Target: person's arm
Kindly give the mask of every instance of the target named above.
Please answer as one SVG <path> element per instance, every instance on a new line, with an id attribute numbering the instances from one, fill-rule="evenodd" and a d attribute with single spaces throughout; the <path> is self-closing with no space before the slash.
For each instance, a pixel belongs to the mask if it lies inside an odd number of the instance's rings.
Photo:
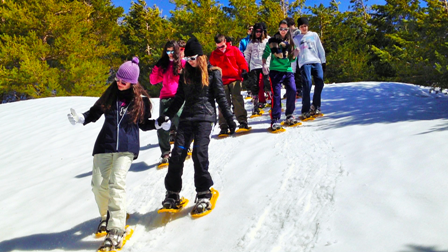
<path id="1" fill-rule="evenodd" d="M 325 51 L 322 44 L 320 39 L 318 35 L 316 33 L 316 45 L 318 52 L 318 56 L 320 59 L 322 64 L 326 63 Z"/>
<path id="2" fill-rule="evenodd" d="M 85 119 L 83 125 L 85 125 L 91 122 L 95 122 L 102 116 L 103 112 L 99 103 L 99 99 L 89 110 L 84 113 L 83 114 L 83 115 Z"/>
<path id="3" fill-rule="evenodd" d="M 171 119 L 177 113 L 184 103 L 185 100 L 184 85 L 185 87 L 183 74 L 181 75 L 180 75 L 178 88 L 174 98 L 170 106 L 165 114 L 167 116 Z"/>
<path id="4" fill-rule="evenodd" d="M 163 81 L 162 69 L 156 65 L 153 69 L 150 75 L 150 83 L 153 85 L 157 84 Z"/>
<path id="5" fill-rule="evenodd" d="M 250 42 L 247 47 L 245 51 L 244 52 L 244 56 L 246 61 L 249 66 L 250 64 L 251 56 L 253 44 L 254 43 Z"/>
<path id="6" fill-rule="evenodd" d="M 146 131 L 156 129 L 155 125 L 155 121 L 154 119 L 150 119 L 151 117 L 151 108 L 150 101 L 148 97 L 143 97 L 144 106 L 145 108 L 144 117 L 144 121 L 138 124 L 140 129 L 144 131 Z"/>

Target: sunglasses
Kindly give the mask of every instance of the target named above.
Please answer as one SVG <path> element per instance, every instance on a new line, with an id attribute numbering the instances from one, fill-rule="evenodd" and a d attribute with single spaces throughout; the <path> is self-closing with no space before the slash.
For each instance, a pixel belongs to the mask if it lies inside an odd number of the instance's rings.
<path id="1" fill-rule="evenodd" d="M 180 47 L 179 49 L 181 52 L 185 50 L 185 48 L 184 47 Z"/>
<path id="2" fill-rule="evenodd" d="M 249 28 L 247 29 L 252 31 L 253 29 L 254 28 Z"/>
<path id="3" fill-rule="evenodd" d="M 223 46 L 217 46 L 216 49 L 221 49 L 225 47 L 225 45 L 221 45 Z"/>
<path id="4" fill-rule="evenodd" d="M 195 56 L 187 57 L 184 58 L 184 60 L 189 61 L 195 61 L 197 59 L 198 55 Z"/>
<path id="5" fill-rule="evenodd" d="M 174 52 L 174 50 L 170 50 L 172 51 L 166 51 L 167 54 L 170 55 L 168 54 L 173 54 Z"/>
<path id="6" fill-rule="evenodd" d="M 127 84 L 127 82 L 125 82 L 122 80 L 116 77 L 115 76 L 115 81 L 118 83 Z"/>
<path id="7" fill-rule="evenodd" d="M 254 32 L 258 33 L 262 33 L 262 30 L 257 30 Z"/>
<path id="8" fill-rule="evenodd" d="M 290 29 L 288 28 L 279 28 L 279 31 L 288 31 Z"/>

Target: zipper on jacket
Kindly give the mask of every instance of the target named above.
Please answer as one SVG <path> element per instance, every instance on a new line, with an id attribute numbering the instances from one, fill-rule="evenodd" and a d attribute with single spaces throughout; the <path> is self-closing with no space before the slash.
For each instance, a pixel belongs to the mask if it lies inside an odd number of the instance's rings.
<path id="1" fill-rule="evenodd" d="M 126 114 L 128 108 L 130 104 L 129 103 L 123 111 L 118 111 L 121 110 L 121 106 L 119 106 L 119 102 L 118 100 L 116 104 L 117 108 L 117 136 L 116 151 L 118 151 L 119 145 L 119 134 L 120 124 Z M 120 119 L 120 114 L 123 114 L 121 118 Z"/>

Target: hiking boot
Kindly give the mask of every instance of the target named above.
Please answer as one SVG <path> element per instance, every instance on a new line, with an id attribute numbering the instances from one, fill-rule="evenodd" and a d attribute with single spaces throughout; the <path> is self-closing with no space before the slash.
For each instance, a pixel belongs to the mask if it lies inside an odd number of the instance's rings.
<path id="1" fill-rule="evenodd" d="M 249 129 L 248 123 L 246 122 L 241 122 L 239 126 L 240 129 Z"/>
<path id="2" fill-rule="evenodd" d="M 163 155 L 161 159 L 160 164 L 168 164 L 169 162 L 169 158 L 170 158 L 169 154 L 164 154 L 166 155 Z"/>
<path id="3" fill-rule="evenodd" d="M 229 134 L 229 132 L 228 128 L 221 128 L 221 130 L 219 134 L 220 135 L 225 134 Z"/>
<path id="4" fill-rule="evenodd" d="M 275 119 L 271 121 L 271 130 L 274 131 L 278 130 L 282 128 L 280 123 L 279 123 L 278 119 Z"/>
<path id="5" fill-rule="evenodd" d="M 266 107 L 266 103 L 262 103 L 264 102 L 258 104 L 260 105 L 257 107 L 261 109 Z"/>
<path id="6" fill-rule="evenodd" d="M 123 245 L 123 240 L 124 234 L 125 232 L 118 229 L 113 229 L 109 231 L 103 243 L 98 250 L 99 251 L 112 251 L 118 249 L 120 249 Z"/>
<path id="7" fill-rule="evenodd" d="M 252 115 L 261 115 L 260 109 L 258 107 L 254 107 L 252 113 Z"/>
<path id="8" fill-rule="evenodd" d="M 167 191 L 166 194 L 166 196 L 162 203 L 164 209 L 177 209 L 180 204 L 180 197 L 178 192 Z"/>
<path id="9" fill-rule="evenodd" d="M 110 218 L 109 211 L 107 211 L 107 215 L 106 219 L 102 220 L 100 220 L 100 222 L 97 228 L 96 234 L 99 234 L 107 232 L 107 226 L 109 218 Z"/>
<path id="10" fill-rule="evenodd" d="M 211 205 L 210 200 L 212 196 L 212 194 L 210 190 L 206 190 L 208 191 L 199 192 L 197 193 L 195 203 L 196 203 L 194 207 L 192 212 L 196 214 L 198 214 L 211 210 Z"/>
<path id="11" fill-rule="evenodd" d="M 259 106 L 259 102 L 258 95 L 253 95 L 253 100 L 252 98 L 253 103 L 253 107 L 256 108 L 260 107 Z"/>
<path id="12" fill-rule="evenodd" d="M 171 144 L 175 142 L 176 132 L 175 130 L 170 130 L 169 136 L 169 140 Z"/>
<path id="13" fill-rule="evenodd" d="M 321 113 L 320 107 L 316 107 L 313 105 L 311 105 L 310 110 L 310 114 L 311 116 L 320 115 Z"/>
<path id="14" fill-rule="evenodd" d="M 293 115 L 288 115 L 285 121 L 285 124 L 289 125 L 293 125 L 297 123 L 298 122 Z"/>
<path id="15" fill-rule="evenodd" d="M 302 120 L 307 119 L 311 117 L 310 112 L 303 112 L 301 116 L 302 118 Z"/>

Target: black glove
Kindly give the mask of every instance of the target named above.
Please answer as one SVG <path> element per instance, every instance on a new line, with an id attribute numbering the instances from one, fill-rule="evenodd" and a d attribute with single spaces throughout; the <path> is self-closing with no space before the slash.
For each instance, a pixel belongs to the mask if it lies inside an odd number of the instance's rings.
<path id="1" fill-rule="evenodd" d="M 249 76 L 248 72 L 244 69 L 242 71 L 242 76 L 243 80 L 247 80 Z"/>
<path id="2" fill-rule="evenodd" d="M 166 122 L 170 120 L 168 116 L 162 115 L 158 117 L 157 121 L 158 125 L 162 125 L 165 121 Z"/>
<path id="3" fill-rule="evenodd" d="M 228 120 L 227 119 L 227 123 L 229 127 L 230 134 L 234 134 L 236 129 L 236 124 L 233 120 L 233 118 L 232 118 Z"/>
<path id="4" fill-rule="evenodd" d="M 322 67 L 324 75 L 326 72 L 326 63 L 322 63 Z"/>

